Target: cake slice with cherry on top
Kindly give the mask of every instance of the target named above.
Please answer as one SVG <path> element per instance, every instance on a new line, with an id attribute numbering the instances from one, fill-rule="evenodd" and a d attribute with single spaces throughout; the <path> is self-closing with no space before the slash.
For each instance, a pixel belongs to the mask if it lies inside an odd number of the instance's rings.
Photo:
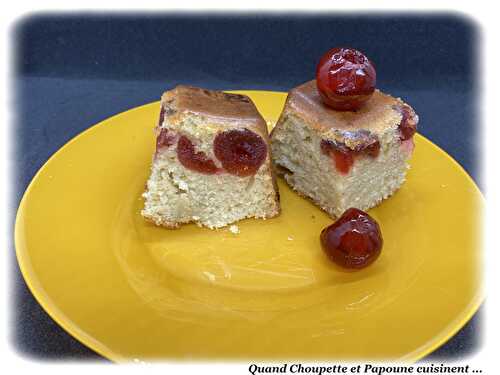
<path id="1" fill-rule="evenodd" d="M 311 200 L 333 217 L 338 217 L 350 207 L 367 210 L 393 194 L 403 184 L 414 147 L 413 137 L 419 119 L 413 109 L 401 100 L 375 89 L 376 75 L 373 65 L 361 52 L 346 48 L 335 48 L 323 56 L 317 67 L 316 78 L 291 90 L 287 98 L 284 109 L 271 135 L 273 161 L 278 171 L 295 191 Z"/>

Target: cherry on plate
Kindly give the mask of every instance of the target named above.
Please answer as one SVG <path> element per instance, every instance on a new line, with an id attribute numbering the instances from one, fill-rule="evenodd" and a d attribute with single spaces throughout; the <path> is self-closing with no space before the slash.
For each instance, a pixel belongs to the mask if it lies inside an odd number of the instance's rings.
<path id="1" fill-rule="evenodd" d="M 382 235 L 378 223 L 369 215 L 363 211 L 355 208 L 348 208 L 337 221 L 323 230 L 320 237 L 322 247 L 329 258 L 337 264 L 345 268 L 356 269 L 364 268 L 374 262 L 380 255 L 383 243 Z"/>

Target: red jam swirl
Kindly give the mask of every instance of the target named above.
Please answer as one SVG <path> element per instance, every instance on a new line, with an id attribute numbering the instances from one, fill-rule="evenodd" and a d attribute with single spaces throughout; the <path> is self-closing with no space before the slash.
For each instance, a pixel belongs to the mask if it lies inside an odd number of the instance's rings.
<path id="1" fill-rule="evenodd" d="M 180 162 L 184 167 L 197 172 L 205 174 L 214 174 L 218 172 L 218 169 L 214 162 L 208 157 L 207 157 L 205 153 L 200 151 L 196 152 L 194 145 L 186 136 L 181 136 L 178 141 L 177 146 L 177 155 Z"/>
<path id="2" fill-rule="evenodd" d="M 340 218 L 333 224 L 323 229 L 320 236 L 321 245 L 327 256 L 335 263 L 343 267 L 351 269 L 358 269 L 363 268 L 371 264 L 379 257 L 383 245 L 383 241 L 379 225 L 372 217 L 363 211 L 355 208 L 350 208 L 344 212 Z"/>
<path id="3" fill-rule="evenodd" d="M 378 140 L 374 140 L 373 142 L 363 145 L 353 150 L 349 148 L 343 143 L 326 140 L 322 140 L 320 146 L 323 153 L 324 154 L 332 158 L 333 161 L 338 172 L 342 174 L 348 174 L 352 167 L 356 158 L 364 155 L 375 158 L 379 155 L 380 149 L 380 144 Z"/>
<path id="4" fill-rule="evenodd" d="M 221 163 L 223 168 L 229 173 L 240 177 L 244 177 L 254 175 L 258 170 L 265 160 L 267 155 L 267 147 L 265 142 L 261 136 L 247 129 L 241 130 L 230 130 L 219 133 L 215 138 L 213 147 L 215 156 Z"/>

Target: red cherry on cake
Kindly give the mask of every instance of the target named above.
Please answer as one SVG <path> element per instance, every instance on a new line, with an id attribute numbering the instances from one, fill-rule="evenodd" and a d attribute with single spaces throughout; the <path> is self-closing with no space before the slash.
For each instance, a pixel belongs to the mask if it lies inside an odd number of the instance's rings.
<path id="1" fill-rule="evenodd" d="M 349 173 L 354 163 L 356 157 L 363 155 L 366 155 L 375 158 L 379 155 L 380 149 L 380 142 L 376 140 L 358 147 L 353 150 L 348 148 L 345 144 L 334 142 L 327 140 L 322 140 L 320 144 L 321 149 L 324 154 L 331 157 L 335 161 L 335 166 L 338 172 L 345 175 Z"/>
<path id="2" fill-rule="evenodd" d="M 379 225 L 372 217 L 363 211 L 355 208 L 350 208 L 344 212 L 340 218 L 334 223 L 322 230 L 320 238 L 322 247 L 329 258 L 337 264 L 346 268 L 357 269 L 365 267 L 372 263 L 377 259 L 381 252 L 383 241 Z"/>
<path id="3" fill-rule="evenodd" d="M 402 105 L 395 108 L 402 114 L 402 119 L 399 125 L 400 139 L 403 141 L 410 139 L 415 134 L 417 125 L 413 115 L 412 117 L 411 109 L 406 105 Z"/>
<path id="4" fill-rule="evenodd" d="M 322 152 L 326 155 L 330 156 L 335 162 L 335 166 L 338 172 L 344 174 L 348 174 L 351 168 L 354 163 L 354 158 L 355 154 L 354 151 L 350 150 L 344 145 L 338 145 L 333 142 L 325 140 L 322 140 L 320 145 Z"/>
<path id="5" fill-rule="evenodd" d="M 166 112 L 165 108 L 162 106 L 160 110 L 159 120 L 158 123 L 158 127 L 161 127 L 164 121 L 165 116 Z"/>
<path id="6" fill-rule="evenodd" d="M 219 133 L 214 140 L 214 154 L 221 163 L 224 169 L 231 174 L 242 177 L 253 175 L 257 172 L 260 167 L 265 160 L 267 155 L 267 147 L 261 136 L 247 129 L 241 130 L 230 130 Z"/>
<path id="7" fill-rule="evenodd" d="M 196 171 L 200 173 L 209 174 L 214 174 L 219 170 L 215 164 L 211 159 L 207 157 L 205 153 L 200 151 L 196 152 L 193 143 L 185 136 L 181 136 L 178 141 L 177 146 L 177 154 L 179 162 L 186 168 Z"/>
<path id="8" fill-rule="evenodd" d="M 171 132 L 166 128 L 161 128 L 157 136 L 156 141 L 156 149 L 157 151 L 165 147 L 169 147 L 175 143 L 176 137 L 175 133 Z"/>
<path id="9" fill-rule="evenodd" d="M 323 55 L 318 64 L 316 70 L 316 82 L 319 93 L 324 103 L 336 110 L 343 111 L 354 111 L 358 109 L 370 98 L 374 91 L 376 83 L 376 72 L 374 67 L 370 60 L 361 52 L 351 48 L 334 48 Z"/>

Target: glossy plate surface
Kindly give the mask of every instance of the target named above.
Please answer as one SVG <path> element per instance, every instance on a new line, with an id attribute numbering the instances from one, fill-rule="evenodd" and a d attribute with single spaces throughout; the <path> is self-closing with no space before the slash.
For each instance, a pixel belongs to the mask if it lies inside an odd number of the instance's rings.
<path id="1" fill-rule="evenodd" d="M 412 362 L 432 351 L 461 328 L 477 309 L 481 301 L 480 281 L 480 223 L 483 200 L 476 186 L 460 166 L 443 151 L 420 135 L 416 136 L 416 149 L 406 183 L 394 196 L 369 212 L 380 223 L 384 239 L 382 255 L 371 267 L 358 272 L 346 272 L 329 262 L 319 246 L 319 233 L 333 221 L 308 201 L 296 195 L 280 180 L 282 215 L 266 221 L 248 220 L 238 223 L 240 233 L 236 235 L 225 229 L 212 231 L 191 225 L 173 231 L 149 225 L 140 217 L 141 197 L 148 175 L 154 144 L 153 130 L 159 114 L 159 103 L 152 103 L 117 115 L 85 131 L 59 150 L 40 170 L 25 193 L 18 212 L 15 231 L 16 250 L 22 272 L 31 290 L 44 309 L 65 329 L 87 346 L 114 361 L 165 359 L 255 358 L 286 359 L 396 358 Z M 284 93 L 247 91 L 271 127 L 278 117 L 285 100 Z"/>

